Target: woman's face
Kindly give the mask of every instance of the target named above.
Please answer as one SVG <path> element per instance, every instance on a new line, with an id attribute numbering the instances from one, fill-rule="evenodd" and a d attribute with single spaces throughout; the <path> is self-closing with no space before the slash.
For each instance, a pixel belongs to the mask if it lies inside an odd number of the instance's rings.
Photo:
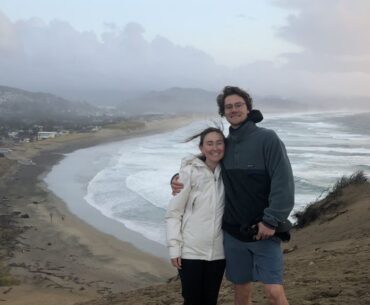
<path id="1" fill-rule="evenodd" d="M 202 153 L 205 157 L 207 162 L 208 161 L 215 162 L 219 162 L 223 157 L 224 155 L 225 145 L 223 136 L 217 132 L 209 132 L 205 137 L 203 141 L 203 144 L 199 146 L 200 149 Z"/>

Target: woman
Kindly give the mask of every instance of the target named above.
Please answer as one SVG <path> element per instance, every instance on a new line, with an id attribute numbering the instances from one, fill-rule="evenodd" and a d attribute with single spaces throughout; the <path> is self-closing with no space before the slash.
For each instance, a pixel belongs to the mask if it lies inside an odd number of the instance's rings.
<path id="1" fill-rule="evenodd" d="M 216 305 L 219 291 L 225 267 L 221 223 L 224 205 L 224 188 L 221 176 L 220 160 L 224 157 L 225 139 L 221 129 L 210 127 L 189 139 L 189 141 L 199 136 L 200 140 L 199 147 L 201 155 L 183 160 L 179 175 L 184 187 L 182 191 L 171 199 L 166 215 L 167 231 L 167 241 L 172 265 L 178 269 L 180 275 L 182 287 L 182 295 L 184 299 L 184 305 Z"/>

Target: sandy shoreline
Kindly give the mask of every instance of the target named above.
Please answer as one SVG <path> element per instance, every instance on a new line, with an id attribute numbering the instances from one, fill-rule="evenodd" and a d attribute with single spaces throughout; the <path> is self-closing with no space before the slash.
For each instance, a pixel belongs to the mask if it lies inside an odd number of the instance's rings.
<path id="1" fill-rule="evenodd" d="M 184 125 L 195 118 L 174 118 L 151 122 L 144 128 L 135 130 L 102 130 L 94 134 L 70 135 L 65 137 L 13 147 L 10 158 L 21 162 L 8 161 L 1 164 L 2 177 L 0 185 L 1 191 L 0 215 L 10 215 L 16 222 L 16 226 L 24 231 L 19 237 L 12 255 L 5 262 L 11 266 L 11 274 L 20 281 L 20 285 L 8 287 L 0 287 L 0 304 L 40 305 L 69 304 L 136 288 L 162 283 L 175 274 L 166 260 L 155 257 L 135 248 L 129 243 L 121 241 L 114 237 L 100 232 L 71 213 L 60 199 L 46 189 L 44 183 L 40 182 L 40 177 L 50 170 L 53 165 L 63 158 L 63 154 L 79 149 L 113 141 L 170 130 Z M 35 165 L 27 165 L 31 159 Z"/>
<path id="2" fill-rule="evenodd" d="M 113 236 L 123 241 L 128 242 L 143 251 L 158 257 L 168 259 L 168 251 L 165 246 L 148 239 L 138 233 L 127 228 L 123 222 L 107 216 L 87 202 L 85 198 L 89 182 L 102 170 L 108 165 L 112 158 L 112 155 L 124 146 L 127 139 L 124 140 L 95 146 L 85 149 L 74 151 L 71 153 L 63 155 L 63 159 L 56 163 L 54 161 L 51 171 L 44 173 L 40 178 L 40 184 L 46 191 L 50 191 L 65 203 L 69 211 L 86 223 L 94 227 L 100 231 Z M 42 163 L 44 159 L 42 155 L 33 160 L 38 164 Z"/>

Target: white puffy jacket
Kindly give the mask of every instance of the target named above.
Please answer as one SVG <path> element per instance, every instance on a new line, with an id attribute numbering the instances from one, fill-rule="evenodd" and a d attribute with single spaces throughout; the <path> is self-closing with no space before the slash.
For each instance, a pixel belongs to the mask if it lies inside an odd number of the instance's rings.
<path id="1" fill-rule="evenodd" d="M 182 191 L 171 199 L 166 213 L 167 235 L 167 241 L 171 258 L 181 257 L 187 259 L 217 260 L 224 258 L 223 243 L 223 237 L 221 226 L 224 207 L 224 188 L 221 175 L 221 169 L 219 164 L 213 173 L 205 163 L 196 157 L 183 159 L 181 168 L 179 173 L 180 177 L 180 181 L 185 185 Z"/>

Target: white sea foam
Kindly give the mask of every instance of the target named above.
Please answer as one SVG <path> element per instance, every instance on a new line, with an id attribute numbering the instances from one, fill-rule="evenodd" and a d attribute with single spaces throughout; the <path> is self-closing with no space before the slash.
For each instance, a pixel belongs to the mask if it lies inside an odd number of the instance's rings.
<path id="1" fill-rule="evenodd" d="M 316 152 L 337 153 L 342 153 L 346 155 L 354 155 L 359 154 L 370 155 L 370 149 L 362 148 L 337 147 L 322 147 L 302 146 L 288 146 L 287 149 L 289 151 L 293 151 L 312 152 Z M 327 155 L 320 154 L 320 157 L 325 156 Z M 369 139 L 369 144 L 370 142 L 370 137 Z"/>
<path id="2" fill-rule="evenodd" d="M 321 122 L 309 122 L 295 121 L 291 122 L 291 123 L 299 126 L 300 124 L 303 128 L 307 128 L 309 130 L 313 130 L 326 129 L 324 130 L 331 129 L 337 129 L 338 127 L 337 125 L 329 123 Z"/>

